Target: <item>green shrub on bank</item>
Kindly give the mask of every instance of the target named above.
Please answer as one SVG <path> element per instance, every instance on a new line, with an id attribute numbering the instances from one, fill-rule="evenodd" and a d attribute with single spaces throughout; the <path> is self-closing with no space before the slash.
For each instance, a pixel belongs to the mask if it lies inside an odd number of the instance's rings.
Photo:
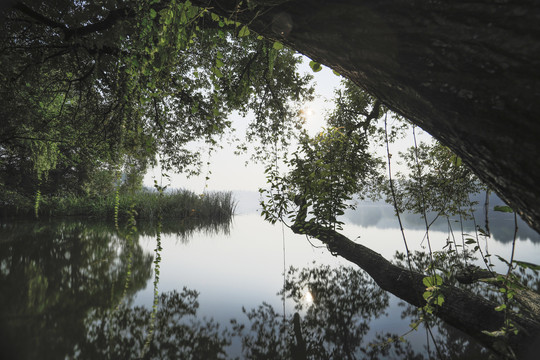
<path id="1" fill-rule="evenodd" d="M 119 198 L 119 216 L 124 217 L 131 206 L 136 210 L 138 219 L 145 219 L 152 220 L 157 219 L 159 208 L 164 219 L 178 220 L 189 218 L 218 221 L 228 219 L 233 215 L 236 206 L 231 192 L 211 192 L 199 195 L 187 190 L 177 190 L 166 192 L 160 197 L 159 192 L 144 190 L 133 194 L 121 194 Z M 83 197 L 74 195 L 42 197 L 39 206 L 39 217 L 79 216 L 95 218 L 114 219 L 115 193 L 106 196 L 94 197 Z M 34 216 L 34 204 L 27 202 L 13 211 L 13 204 L 2 205 L 2 212 L 6 216 Z"/>

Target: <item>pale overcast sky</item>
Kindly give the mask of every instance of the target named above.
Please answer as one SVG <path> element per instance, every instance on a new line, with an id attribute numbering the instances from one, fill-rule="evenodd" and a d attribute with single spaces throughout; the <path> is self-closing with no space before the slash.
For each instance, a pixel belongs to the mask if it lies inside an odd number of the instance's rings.
<path id="1" fill-rule="evenodd" d="M 249 154 L 235 155 L 233 145 L 224 144 L 223 149 L 217 151 L 210 157 L 210 166 L 203 168 L 201 176 L 188 178 L 184 175 L 168 173 L 169 179 L 161 178 L 161 173 L 159 169 L 150 169 L 144 179 L 144 186 L 153 187 L 154 179 L 171 188 L 184 188 L 199 193 L 206 191 L 233 191 L 237 190 L 248 191 L 256 191 L 260 188 L 265 187 L 266 181 L 263 165 L 249 162 L 246 167 L 246 162 L 249 158 Z M 308 65 L 309 59 L 305 57 L 300 71 L 314 75 L 315 89 L 315 99 L 304 106 L 307 116 L 305 127 L 312 135 L 319 132 L 325 124 L 324 115 L 330 108 L 335 89 L 339 86 L 340 78 L 330 69 L 325 67 L 319 72 L 313 73 Z M 245 124 L 250 119 L 244 119 L 237 115 L 230 118 L 235 128 L 245 129 Z M 406 139 L 393 145 L 393 152 L 401 151 L 412 144 L 410 139 Z M 205 180 L 208 170 L 211 170 L 209 181 Z M 203 163 L 209 159 L 203 154 Z M 379 149 L 381 154 L 386 150 Z M 422 137 L 426 139 L 427 135 Z"/>

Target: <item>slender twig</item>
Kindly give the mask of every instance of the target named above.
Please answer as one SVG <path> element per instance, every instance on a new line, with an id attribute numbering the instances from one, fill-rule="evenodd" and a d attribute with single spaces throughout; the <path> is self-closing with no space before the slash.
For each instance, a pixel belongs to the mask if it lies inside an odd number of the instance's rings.
<path id="1" fill-rule="evenodd" d="M 489 262 L 488 257 L 485 256 L 480 245 L 478 231 L 478 227 L 474 213 L 472 206 L 470 210 L 475 230 L 475 236 L 477 244 L 477 246 L 483 261 L 486 268 L 491 274 L 494 278 L 497 275 L 494 273 L 489 265 Z"/>
<path id="2" fill-rule="evenodd" d="M 450 220 L 450 219 L 447 215 L 447 221 L 449 233 L 450 237 L 451 236 L 453 244 L 454 244 L 455 249 L 456 253 L 458 249 L 457 244 L 454 233 Z"/>
<path id="3" fill-rule="evenodd" d="M 507 277 L 511 274 L 513 262 L 515 251 L 515 246 L 517 238 L 518 231 L 518 227 L 517 216 L 516 212 L 514 210 L 514 233 L 512 247 L 511 256 L 509 264 L 507 273 Z"/>
<path id="4" fill-rule="evenodd" d="M 286 256 L 285 235 L 285 231 L 284 222 L 281 222 L 282 228 L 282 241 L 283 261 L 283 287 L 284 291 L 283 296 L 283 322 L 285 325 L 286 319 L 286 310 L 285 297 L 286 277 Z"/>
<path id="5" fill-rule="evenodd" d="M 489 199 L 491 191 L 488 188 L 486 191 L 486 195 L 484 204 L 485 220 L 485 225 L 488 236 L 490 236 L 489 219 Z"/>
<path id="6" fill-rule="evenodd" d="M 426 322 L 428 321 L 424 322 L 424 327 L 425 327 L 427 332 L 431 338 L 439 359 L 444 359 L 444 358 L 436 341 L 435 340 L 434 336 L 428 322 Z M 428 356 L 432 357 L 431 356 L 428 349 Z M 429 342 L 428 340 L 428 344 L 429 346 Z"/>
<path id="7" fill-rule="evenodd" d="M 433 266 L 434 264 L 432 249 L 429 234 L 430 224 L 428 224 L 426 209 L 426 202 L 425 197 L 422 180 L 422 174 L 421 167 L 419 162 L 418 149 L 415 130 L 415 125 L 413 125 L 412 130 L 414 143 L 415 153 L 415 160 L 417 168 L 417 173 L 420 192 L 421 196 L 422 206 L 422 213 L 424 220 L 426 231 L 425 236 L 426 236 L 431 264 L 431 271 L 434 276 Z"/>
<path id="8" fill-rule="evenodd" d="M 385 128 L 385 139 L 386 145 L 388 166 L 389 180 L 389 184 L 393 201 L 394 208 L 398 221 L 404 244 L 407 254 L 407 260 L 409 269 L 412 274 L 411 252 L 410 254 L 402 222 L 399 209 L 397 205 L 397 200 L 393 183 L 391 167 L 391 155 L 389 150 L 389 146 L 387 126 L 387 115 L 385 114 L 384 124 Z"/>

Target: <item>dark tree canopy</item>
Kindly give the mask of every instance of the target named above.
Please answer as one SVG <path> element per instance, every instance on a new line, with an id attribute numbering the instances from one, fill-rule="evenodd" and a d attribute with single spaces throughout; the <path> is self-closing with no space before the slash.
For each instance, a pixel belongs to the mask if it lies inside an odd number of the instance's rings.
<path id="1" fill-rule="evenodd" d="M 538 160 L 540 127 L 539 122 L 540 69 L 539 10 L 534 1 L 462 2 L 452 4 L 391 1 L 341 1 L 333 5 L 323 1 L 222 1 L 200 0 L 193 3 L 245 24 L 267 38 L 276 39 L 334 69 L 371 93 L 392 109 L 419 125 L 452 149 L 468 164 L 536 229 L 540 229 L 539 192 L 536 185 L 540 177 Z M 103 130 L 91 133 L 118 139 L 118 125 L 127 120 L 133 131 L 148 135 L 148 123 L 138 125 L 133 119 L 145 114 L 159 124 L 161 106 L 153 101 L 158 78 L 162 96 L 173 93 L 189 97 L 181 101 L 192 106 L 176 108 L 184 118 L 191 119 L 191 113 L 208 114 L 213 120 L 211 126 L 182 126 L 198 136 L 210 135 L 228 126 L 220 110 L 234 108 L 252 95 L 277 94 L 268 86 L 262 88 L 255 85 L 231 102 L 225 94 L 230 87 L 216 88 L 217 102 L 192 88 L 202 86 L 185 74 L 200 66 L 209 73 L 224 74 L 213 56 L 206 58 L 186 50 L 194 48 L 171 40 L 174 33 L 182 32 L 188 40 L 195 26 L 181 28 L 173 26 L 156 38 L 154 22 L 167 21 L 162 10 L 174 2 L 156 5 L 106 1 L 70 10 L 71 2 L 58 1 L 33 7 L 16 1 L 10 11 L 4 10 L 3 34 L 18 34 L 16 38 L 3 38 L 2 86 L 18 86 L 18 93 L 2 91 L 5 112 L 1 137 L 4 142 L 33 136 L 22 124 L 33 119 L 37 111 L 48 112 L 55 111 L 64 117 L 70 117 L 74 127 L 80 126 L 71 109 L 78 104 L 52 96 L 59 93 L 74 97 L 86 90 L 94 94 L 83 99 L 98 110 L 96 120 L 82 125 L 99 123 Z M 44 71 L 51 63 L 64 73 L 47 72 L 48 79 L 39 77 L 41 86 L 24 87 L 37 71 Z M 126 141 L 150 150 L 165 146 L 140 136 Z M 243 50 L 231 53 L 244 58 L 233 63 L 250 71 L 253 57 Z M 118 78 L 131 72 L 117 72 L 123 65 L 143 73 L 134 83 Z M 153 67 L 179 55 L 183 63 L 176 62 L 165 71 L 152 71 Z M 173 47 L 146 54 L 145 49 L 156 41 Z M 191 155 L 177 148 L 170 154 L 179 161 L 189 161 Z M 178 142 L 186 141 L 186 135 L 177 128 L 167 137 Z M 52 120 L 42 124 L 47 137 L 56 136 Z M 46 110 L 35 100 L 36 96 L 49 98 Z M 242 79 L 228 80 L 231 85 L 250 77 L 239 67 Z M 140 51 L 126 53 L 118 41 Z M 100 78 L 95 89 L 86 85 L 91 78 Z M 201 14 L 186 12 L 186 21 Z M 118 87 L 114 97 L 101 98 Z M 32 40 L 18 44 L 25 36 Z M 133 101 L 139 101 L 140 106 L 133 108 Z M 198 36 L 193 41 L 208 41 Z M 12 96 L 26 99 L 22 103 Z"/>
<path id="2" fill-rule="evenodd" d="M 433 276 L 398 266 L 336 232 L 337 216 L 350 196 L 373 185 L 354 175 L 377 167 L 380 163 L 366 154 L 367 139 L 374 135 L 369 121 L 379 118 L 381 103 L 425 129 L 461 157 L 483 181 L 493 188 L 536 229 L 540 231 L 540 157 L 540 104 L 540 11 L 535 1 L 462 2 L 384 1 L 233 0 L 165 1 L 103 1 L 88 3 L 59 0 L 46 3 L 15 2 L 2 21 L 0 43 L 0 122 L 0 165 L 5 169 L 1 184 L 8 184 L 6 174 L 32 167 L 33 185 L 40 185 L 54 169 L 76 174 L 78 184 L 97 169 L 132 166 L 141 171 L 160 153 L 164 167 L 185 169 L 200 162 L 199 154 L 186 150 L 186 144 L 199 139 L 215 147 L 231 125 L 226 117 L 234 111 L 255 114 L 248 135 L 267 145 L 279 139 L 285 142 L 294 123 L 295 105 L 310 98 L 309 78 L 296 73 L 297 57 L 284 44 L 337 71 L 371 94 L 361 98 L 365 122 L 338 116 L 329 119 L 334 128 L 316 139 L 300 137 L 301 148 L 290 163 L 295 169 L 288 178 L 276 174 L 274 186 L 292 180 L 292 196 L 272 199 L 296 208 L 291 213 L 293 231 L 315 237 L 327 245 L 331 252 L 354 262 L 368 272 L 379 286 L 418 307 L 429 305 L 439 318 L 465 331 L 501 355 L 517 354 L 525 359 L 537 353 L 540 328 L 539 296 L 529 289 L 514 290 L 524 302 L 524 317 L 495 310 L 496 303 Z M 503 346 L 497 334 L 510 317 L 520 332 L 506 330 Z M 491 273 L 491 282 L 508 292 L 507 278 Z M 473 176 L 456 162 L 444 171 Z M 271 208 L 264 213 L 273 221 L 284 215 Z"/>
<path id="3" fill-rule="evenodd" d="M 537 185 L 540 179 L 540 121 L 540 8 L 537 1 L 469 1 L 449 2 L 354 0 L 331 2 L 319 0 L 247 1 L 240 5 L 236 0 L 198 0 L 195 4 L 207 6 L 221 14 L 235 17 L 266 37 L 276 39 L 347 77 L 376 97 L 393 110 L 414 122 L 449 147 L 474 169 L 477 175 L 497 191 L 536 231 L 540 230 L 540 191 Z"/>
<path id="4" fill-rule="evenodd" d="M 2 95 L 0 115 L 0 176 L 7 189 L 22 188 L 25 193 L 34 192 L 36 182 L 50 183 L 59 190 L 81 192 L 84 184 L 91 184 L 97 171 L 133 168 L 134 172 L 143 173 L 149 163 L 154 163 L 159 153 L 162 168 L 196 172 L 202 161 L 199 151 L 187 149 L 186 145 L 198 141 L 217 148 L 222 135 L 232 130 L 227 118 L 234 110 L 243 114 L 252 113 L 251 132 L 263 143 L 274 137 L 286 139 L 291 128 L 291 120 L 296 113 L 296 104 L 310 98 L 309 76 L 301 76 L 295 69 L 300 61 L 292 50 L 274 48 L 271 43 L 240 27 L 237 22 L 210 15 L 206 10 L 180 1 L 157 3 L 130 1 L 102 1 L 85 4 L 64 0 L 44 3 L 16 2 L 3 20 L 0 41 L 0 91 Z M 13 178 L 8 174 L 21 174 Z"/>

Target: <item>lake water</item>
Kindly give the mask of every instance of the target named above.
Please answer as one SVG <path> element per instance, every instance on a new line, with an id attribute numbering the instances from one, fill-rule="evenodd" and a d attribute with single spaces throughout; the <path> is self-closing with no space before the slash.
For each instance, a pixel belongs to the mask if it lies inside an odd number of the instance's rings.
<path id="1" fill-rule="evenodd" d="M 156 358 L 279 358 L 279 348 L 293 342 L 294 331 L 289 319 L 297 310 L 302 318 L 307 345 L 318 349 L 311 358 L 427 358 L 428 349 L 434 351 L 433 344 L 426 342 L 426 331 L 421 328 L 407 335 L 403 345 L 391 345 L 387 352 L 368 346 L 371 341 L 380 344 L 389 338 L 386 333 L 399 336 L 409 332 L 414 317 L 406 316 L 411 311 L 396 298 L 378 290 L 362 272 L 346 268 L 352 265 L 345 260 L 334 256 L 318 242 L 293 233 L 285 226 L 266 223 L 257 212 L 257 197 L 241 195 L 237 213 L 231 224 L 195 229 L 177 224 L 163 227 L 158 293 L 167 295 L 165 307 L 159 305 L 155 329 L 149 327 L 154 296 L 152 264 L 156 239 L 154 227 L 140 223 L 131 247 L 125 236 L 117 236 L 111 225 L 79 220 L 24 222 L 2 222 L 0 230 L 0 290 L 2 354 L 29 359 L 94 358 L 135 358 L 144 352 L 148 332 L 152 330 L 156 344 L 148 342 L 150 353 L 162 354 Z M 391 259 L 397 251 L 404 251 L 403 239 L 391 207 L 378 204 L 362 204 L 357 210 L 346 214 L 343 234 Z M 489 216 L 492 236 L 487 245 L 490 253 L 510 258 L 513 224 L 513 215 L 495 213 Z M 521 223 L 515 259 L 537 263 L 540 247 L 540 236 Z M 426 247 L 424 220 L 414 216 L 405 216 L 405 228 L 409 248 L 420 250 Z M 430 238 L 435 251 L 447 244 L 449 223 L 445 219 L 432 226 Z M 289 276 L 290 285 L 301 292 L 283 302 L 277 294 L 284 286 L 283 272 L 292 266 L 300 270 Z M 444 338 L 447 344 L 456 336 L 452 329 L 434 326 L 435 337 Z M 339 339 L 332 342 L 319 328 L 334 329 Z M 188 293 L 176 298 L 173 291 L 180 293 L 184 287 L 198 291 L 198 296 Z M 260 309 L 249 320 L 243 310 Z M 505 272 L 504 263 L 493 260 L 497 270 Z M 479 356 L 480 350 L 471 345 L 470 357 Z M 288 327 L 280 330 L 284 309 Z M 361 286 L 342 281 L 361 278 Z M 465 231 L 474 233 L 474 225 L 467 222 Z M 450 222 L 457 237 L 459 223 Z M 345 353 L 341 340 L 350 338 Z M 484 221 L 478 212 L 476 221 L 483 226 Z M 400 353 L 399 346 L 410 346 Z M 229 322 L 236 318 L 236 327 Z M 340 310 L 356 309 L 347 313 Z"/>

